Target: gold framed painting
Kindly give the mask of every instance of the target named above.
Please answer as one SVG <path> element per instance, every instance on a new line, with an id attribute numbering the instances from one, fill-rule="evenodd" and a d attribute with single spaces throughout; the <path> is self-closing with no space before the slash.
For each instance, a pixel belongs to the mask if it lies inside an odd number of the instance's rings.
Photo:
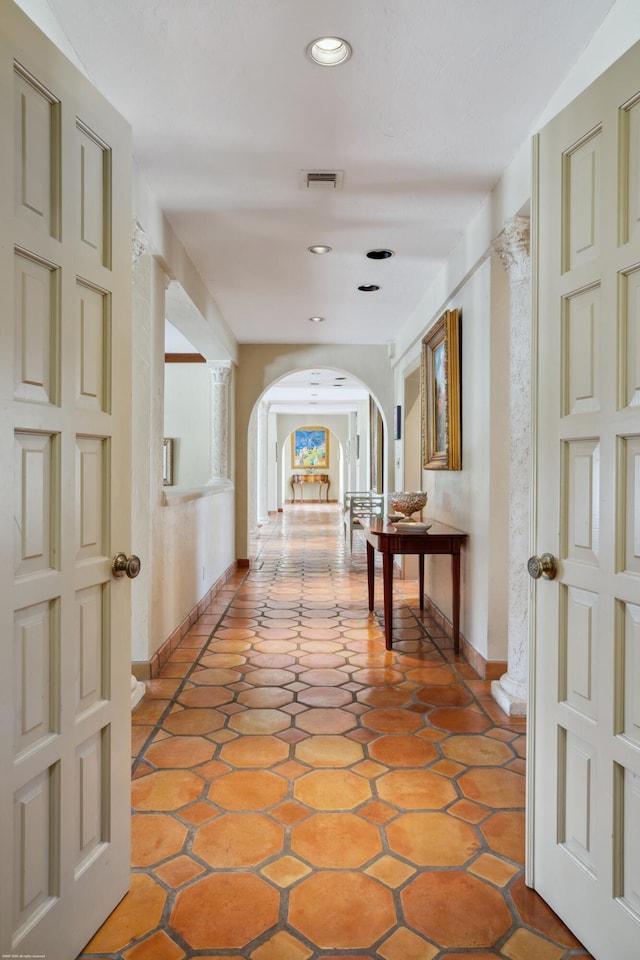
<path id="1" fill-rule="evenodd" d="M 460 312 L 456 309 L 446 311 L 422 340 L 421 371 L 421 408 L 423 464 L 424 469 L 461 470 L 461 374 L 460 351 Z"/>
<path id="2" fill-rule="evenodd" d="M 291 468 L 328 468 L 329 464 L 328 432 L 326 428 L 313 426 L 293 430 Z"/>

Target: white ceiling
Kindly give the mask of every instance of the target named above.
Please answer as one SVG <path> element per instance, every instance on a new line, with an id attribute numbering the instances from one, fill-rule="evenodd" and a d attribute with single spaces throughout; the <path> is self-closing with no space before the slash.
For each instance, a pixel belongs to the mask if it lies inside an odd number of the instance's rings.
<path id="1" fill-rule="evenodd" d="M 27 10 L 36 3 L 52 11 L 90 79 L 132 124 L 135 159 L 149 188 L 159 202 L 238 341 L 355 344 L 389 344 L 412 315 L 468 223 L 534 125 L 543 108 L 614 2 L 609 0 L 234 0 L 20 0 Z M 326 34 L 345 37 L 353 46 L 352 59 L 335 69 L 313 65 L 304 54 L 309 41 Z M 339 394 L 348 410 L 363 392 L 358 384 L 332 385 L 336 371 L 323 371 L 316 412 L 334 412 Z M 312 402 L 309 371 L 280 384 L 277 401 L 282 411 Z M 312 191 L 300 185 L 302 170 L 343 172 L 342 189 Z M 194 329 L 193 308 L 177 290 L 173 295 L 184 334 Z M 394 250 L 391 260 L 367 260 L 366 251 L 383 247 Z M 306 248 L 319 242 L 332 246 L 331 254 L 313 257 Z M 375 293 L 357 291 L 366 282 L 381 286 Z M 310 316 L 325 317 L 324 323 L 309 323 Z"/>
<path id="2" fill-rule="evenodd" d="M 410 317 L 465 226 L 529 132 L 541 110 L 610 8 L 610 0 L 256 0 L 47 0 L 92 81 L 132 124 L 135 157 L 152 193 L 156 196 L 238 340 L 242 342 L 387 343 Z M 334 69 L 314 65 L 304 56 L 308 42 L 323 34 L 343 35 L 354 47 L 350 61 Z M 300 170 L 343 170 L 343 189 L 313 192 L 299 187 Z M 396 251 L 392 259 L 373 263 L 364 253 L 381 246 Z M 315 242 L 332 245 L 332 254 L 313 257 L 306 248 Z M 378 293 L 358 292 L 362 283 L 379 283 Z M 308 323 L 313 314 L 326 318 L 323 324 Z"/>

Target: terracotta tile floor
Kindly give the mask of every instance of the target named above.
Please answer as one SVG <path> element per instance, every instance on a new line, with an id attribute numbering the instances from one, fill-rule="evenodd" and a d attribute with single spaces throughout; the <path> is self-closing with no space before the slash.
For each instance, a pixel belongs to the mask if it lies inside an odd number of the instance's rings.
<path id="1" fill-rule="evenodd" d="M 419 616 L 415 581 L 395 582 L 394 651 L 385 651 L 380 616 L 367 614 L 365 543 L 356 535 L 352 555 L 345 546 L 336 505 L 289 506 L 255 541 L 253 567 L 232 579 L 184 640 L 134 713 L 132 808 L 132 881 L 129 893 L 80 956 L 124 960 L 231 960 L 347 960 L 492 960 L 589 960 L 588 954 L 540 898 L 524 886 L 524 724 L 507 720 L 469 666 L 456 658 L 433 621 Z"/>

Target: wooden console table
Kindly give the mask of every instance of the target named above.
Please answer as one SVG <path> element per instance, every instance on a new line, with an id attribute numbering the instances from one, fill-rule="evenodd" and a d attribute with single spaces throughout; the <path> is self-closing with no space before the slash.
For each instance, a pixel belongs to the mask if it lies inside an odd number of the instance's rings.
<path id="1" fill-rule="evenodd" d="M 329 495 L 330 479 L 328 474 L 321 474 L 292 474 L 290 478 L 290 483 L 293 501 L 295 502 L 295 493 L 296 487 L 300 487 L 300 499 L 304 502 L 304 497 L 303 492 L 305 483 L 309 483 L 318 484 L 318 498 L 322 500 L 322 491 L 323 485 L 326 485 L 326 501 L 329 502 Z"/>
<path id="2" fill-rule="evenodd" d="M 385 641 L 386 649 L 392 649 L 392 629 L 393 559 L 396 554 L 410 554 L 419 556 L 419 586 L 420 610 L 424 610 L 424 555 L 429 554 L 451 555 L 452 587 L 452 610 L 454 653 L 459 654 L 460 568 L 460 549 L 467 536 L 464 532 L 432 520 L 423 521 L 432 524 L 427 532 L 403 532 L 384 519 L 363 519 L 360 523 L 367 542 L 367 566 L 369 611 L 374 610 L 374 589 L 375 551 L 382 553 L 383 577 Z"/>

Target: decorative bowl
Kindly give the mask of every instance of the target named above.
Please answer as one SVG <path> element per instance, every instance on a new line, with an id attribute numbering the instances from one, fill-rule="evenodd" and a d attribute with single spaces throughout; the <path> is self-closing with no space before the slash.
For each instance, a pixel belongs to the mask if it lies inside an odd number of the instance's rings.
<path id="1" fill-rule="evenodd" d="M 407 519 L 414 513 L 422 510 L 426 504 L 427 500 L 427 493 L 422 491 L 414 492 L 403 491 L 388 494 L 388 505 L 396 512 L 401 514 Z"/>

